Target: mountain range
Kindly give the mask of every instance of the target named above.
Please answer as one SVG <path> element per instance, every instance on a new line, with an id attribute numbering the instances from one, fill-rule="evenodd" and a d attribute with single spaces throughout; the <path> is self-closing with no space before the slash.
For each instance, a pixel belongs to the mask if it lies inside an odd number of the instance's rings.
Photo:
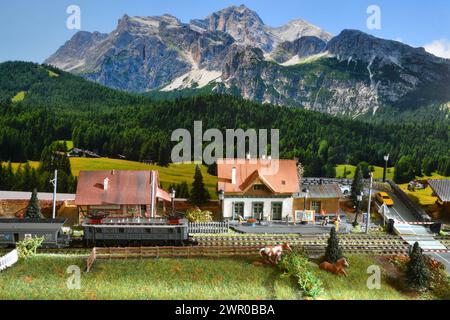
<path id="1" fill-rule="evenodd" d="M 395 108 L 401 111 L 433 105 L 447 105 L 450 100 L 450 61 L 428 53 L 422 48 L 414 48 L 400 42 L 380 39 L 357 30 L 345 30 L 335 36 L 303 20 L 295 20 L 277 28 L 266 25 L 257 13 L 244 6 L 233 6 L 212 14 L 203 19 L 195 19 L 186 24 L 170 14 L 157 17 L 131 17 L 126 15 L 119 20 L 116 29 L 108 34 L 80 31 L 44 62 L 111 88 L 140 93 L 155 91 L 167 92 L 207 88 L 214 92 L 232 94 L 257 102 L 301 108 L 337 115 L 355 117 L 375 114 L 384 108 Z"/>

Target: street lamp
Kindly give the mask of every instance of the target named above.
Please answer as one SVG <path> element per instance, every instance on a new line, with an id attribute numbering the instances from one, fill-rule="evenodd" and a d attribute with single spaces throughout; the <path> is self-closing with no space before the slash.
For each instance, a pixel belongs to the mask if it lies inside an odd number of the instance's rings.
<path id="1" fill-rule="evenodd" d="M 308 194 L 309 196 L 310 190 L 308 188 L 304 188 L 302 191 L 304 194 L 304 216 L 306 216 L 307 204 Z M 296 223 L 296 216 L 295 219 L 294 223 Z M 304 222 L 302 221 L 301 221 L 302 223 Z M 303 216 L 302 219 L 303 221 Z"/>
<path id="2" fill-rule="evenodd" d="M 176 190 L 173 188 L 172 187 L 170 195 L 172 204 L 172 216 L 174 216 L 175 212 L 175 205 L 174 203 L 176 195 Z"/>
<path id="3" fill-rule="evenodd" d="M 307 200 L 309 193 L 310 192 L 308 188 L 304 188 L 306 189 L 303 189 L 304 197 L 304 212 L 306 212 L 307 208 Z"/>
<path id="4" fill-rule="evenodd" d="M 389 155 L 385 155 L 384 158 L 385 163 L 383 175 L 383 183 L 385 183 L 386 182 L 387 170 L 388 163 L 390 155 L 388 154 Z"/>
<path id="5" fill-rule="evenodd" d="M 220 191 L 219 189 L 217 193 L 219 200 L 219 205 L 222 211 L 222 218 L 223 216 L 223 206 L 224 196 L 225 198 L 224 193 L 224 192 L 221 188 Z M 234 218 L 234 211 L 233 209 L 232 219 L 234 220 L 235 216 Z"/>
<path id="6" fill-rule="evenodd" d="M 353 223 L 353 227 L 354 227 L 358 226 L 358 217 L 361 210 L 361 205 L 363 198 L 363 193 L 362 191 L 360 195 L 357 195 L 357 205 L 355 219 Z"/>

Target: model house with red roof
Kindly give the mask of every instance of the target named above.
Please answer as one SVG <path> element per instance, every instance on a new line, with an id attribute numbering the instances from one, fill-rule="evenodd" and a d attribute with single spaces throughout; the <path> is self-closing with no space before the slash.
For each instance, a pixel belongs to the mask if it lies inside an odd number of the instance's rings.
<path id="1" fill-rule="evenodd" d="M 254 218 L 259 220 L 284 221 L 292 216 L 293 210 L 294 194 L 300 193 L 300 185 L 297 170 L 297 164 L 295 160 L 273 160 L 269 158 L 263 159 L 222 159 L 217 161 L 218 175 L 218 190 L 223 191 L 224 197 L 222 202 L 223 218 L 226 220 L 232 220 Z"/>
<path id="2" fill-rule="evenodd" d="M 109 214 L 111 216 L 139 216 L 153 218 L 157 217 L 158 213 L 158 208 L 165 208 L 164 204 L 171 201 L 170 195 L 158 186 L 160 185 L 158 171 L 128 171 L 110 170 L 108 171 L 81 171 L 79 175 L 75 203 L 77 206 L 80 214 L 101 212 Z"/>

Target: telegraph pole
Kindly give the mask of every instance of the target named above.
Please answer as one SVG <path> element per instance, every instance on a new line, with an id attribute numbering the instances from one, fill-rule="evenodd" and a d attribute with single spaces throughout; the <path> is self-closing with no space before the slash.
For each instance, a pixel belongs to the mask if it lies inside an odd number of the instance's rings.
<path id="1" fill-rule="evenodd" d="M 53 197 L 53 201 L 52 218 L 55 219 L 56 217 L 56 203 L 57 185 L 57 178 L 58 170 L 55 170 L 54 177 L 54 179 L 50 181 L 53 184 L 54 188 Z"/>
<path id="2" fill-rule="evenodd" d="M 370 177 L 369 194 L 368 211 L 367 215 L 366 224 L 366 234 L 369 234 L 370 228 L 370 222 L 371 204 L 372 193 L 373 177 L 373 173 L 370 173 Z"/>

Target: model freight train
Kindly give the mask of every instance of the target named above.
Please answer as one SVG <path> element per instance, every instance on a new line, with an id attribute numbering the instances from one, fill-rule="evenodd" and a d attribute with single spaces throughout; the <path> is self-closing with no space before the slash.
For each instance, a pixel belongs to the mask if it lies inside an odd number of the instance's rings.
<path id="1" fill-rule="evenodd" d="M 158 219 L 136 218 L 109 218 L 105 216 L 91 216 L 86 218 L 82 225 L 83 229 L 83 237 L 81 242 L 86 246 L 90 247 L 95 246 L 135 246 L 158 245 L 183 245 L 189 242 L 188 227 L 187 221 L 182 219 Z M 67 220 L 64 219 L 0 219 L 0 247 L 6 247 L 15 246 L 16 243 L 30 237 L 44 237 L 43 248 L 61 248 L 70 247 L 74 242 L 70 235 L 63 233 L 63 226 Z"/>

